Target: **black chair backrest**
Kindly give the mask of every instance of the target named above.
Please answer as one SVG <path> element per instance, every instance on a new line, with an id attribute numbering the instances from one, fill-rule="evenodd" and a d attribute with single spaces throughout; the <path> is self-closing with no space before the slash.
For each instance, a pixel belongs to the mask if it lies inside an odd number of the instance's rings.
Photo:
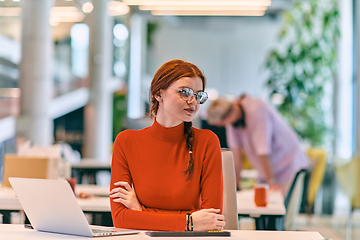
<path id="1" fill-rule="evenodd" d="M 293 190 L 296 184 L 298 178 L 300 174 L 300 173 L 305 172 L 305 174 L 309 171 L 306 169 L 302 169 L 298 171 L 295 176 L 292 183 L 290 188 L 285 199 L 284 203 L 286 210 L 288 207 L 288 205 L 290 201 Z"/>

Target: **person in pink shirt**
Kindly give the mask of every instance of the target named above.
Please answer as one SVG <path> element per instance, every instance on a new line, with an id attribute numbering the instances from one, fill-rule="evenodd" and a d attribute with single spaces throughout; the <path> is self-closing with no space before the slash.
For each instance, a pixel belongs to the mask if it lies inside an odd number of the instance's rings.
<path id="1" fill-rule="evenodd" d="M 209 124 L 217 126 L 226 126 L 226 132 L 227 144 L 233 153 L 235 166 L 237 185 L 240 181 L 240 174 L 242 166 L 242 151 L 243 149 L 250 163 L 258 172 L 258 181 L 264 183 L 268 183 L 271 188 L 286 188 L 298 170 L 309 167 L 309 160 L 301 147 L 299 139 L 295 132 L 285 122 L 277 110 L 269 104 L 259 99 L 254 98 L 244 94 L 241 98 L 233 102 L 220 98 L 212 102 L 208 109 L 207 116 L 207 120 Z"/>

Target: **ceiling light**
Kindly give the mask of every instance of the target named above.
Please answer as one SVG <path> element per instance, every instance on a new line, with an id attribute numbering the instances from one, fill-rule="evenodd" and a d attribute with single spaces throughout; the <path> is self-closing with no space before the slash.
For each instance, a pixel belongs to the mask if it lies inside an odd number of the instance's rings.
<path id="1" fill-rule="evenodd" d="M 130 10 L 128 5 L 122 2 L 113 1 L 109 1 L 107 6 L 108 8 L 108 13 L 110 16 L 123 15 L 127 14 L 129 11 Z"/>
<path id="2" fill-rule="evenodd" d="M 89 2 L 87 2 L 83 4 L 82 9 L 84 13 L 88 13 L 92 12 L 93 8 L 93 4 Z"/>
<path id="3" fill-rule="evenodd" d="M 262 16 L 265 14 L 265 10 L 253 11 L 159 11 L 155 10 L 150 12 L 153 15 L 167 15 L 186 16 L 234 16 Z"/>
<path id="4" fill-rule="evenodd" d="M 79 12 L 77 8 L 72 6 L 67 6 L 69 7 L 54 7 L 51 9 L 50 16 L 50 24 L 54 26 L 61 22 L 80 22 L 85 18 L 85 14 L 81 12 Z"/>
<path id="5" fill-rule="evenodd" d="M 56 12 L 78 12 L 78 9 L 77 8 L 72 6 L 67 6 L 69 7 L 52 7 L 51 9 L 51 13 Z"/>
<path id="6" fill-rule="evenodd" d="M 116 38 L 121 41 L 125 41 L 128 37 L 129 36 L 129 32 L 127 28 L 124 24 L 116 24 L 113 29 L 113 33 Z"/>
<path id="7" fill-rule="evenodd" d="M 234 11 L 245 10 L 243 11 L 250 10 L 265 10 L 268 8 L 265 6 L 196 6 L 176 5 L 140 5 L 139 8 L 141 10 L 161 10 L 165 11 L 174 10 L 192 10 L 207 11 L 211 10 L 224 11 L 230 11 L 228 10 Z"/>
<path id="8" fill-rule="evenodd" d="M 124 0 L 122 1 L 128 5 L 177 5 L 198 6 L 270 6 L 271 4 L 271 0 L 165 0 L 167 1 L 161 0 Z"/>
<path id="9" fill-rule="evenodd" d="M 52 14 L 51 18 L 52 17 L 57 17 L 55 18 L 59 19 L 59 22 L 82 22 L 85 17 L 85 15 L 83 13 L 79 12 L 71 14 L 70 13 L 64 14 Z"/>

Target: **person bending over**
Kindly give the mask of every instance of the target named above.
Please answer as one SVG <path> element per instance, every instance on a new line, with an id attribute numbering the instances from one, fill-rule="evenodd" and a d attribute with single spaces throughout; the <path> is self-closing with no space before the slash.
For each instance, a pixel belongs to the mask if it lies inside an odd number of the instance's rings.
<path id="1" fill-rule="evenodd" d="M 259 173 L 258 177 L 259 182 L 268 183 L 272 189 L 281 189 L 286 192 L 294 176 L 298 170 L 309 167 L 309 161 L 305 153 L 302 149 L 299 139 L 295 132 L 287 125 L 277 110 L 269 104 L 259 99 L 244 95 L 241 98 L 231 102 L 223 98 L 219 98 L 211 103 L 207 111 L 208 115 L 207 120 L 209 124 L 213 125 L 226 127 L 226 136 L 228 145 L 233 153 L 238 187 L 239 189 L 240 173 L 242 166 L 242 149 L 244 151 L 251 164 Z"/>
<path id="2" fill-rule="evenodd" d="M 222 209 L 223 190 L 221 153 L 219 140 L 215 134 L 208 130 L 203 130 L 192 127 L 192 120 L 200 105 L 207 100 L 207 93 L 204 92 L 206 80 L 202 72 L 194 64 L 180 60 L 172 60 L 163 64 L 155 74 L 150 87 L 150 100 L 152 105 L 150 111 L 151 116 L 155 118 L 152 126 L 139 130 L 127 130 L 120 132 L 115 140 L 112 161 L 110 194 L 111 202 L 111 213 L 115 227 L 150 230 L 184 231 L 188 230 L 199 231 L 222 230 L 225 224 L 224 217 L 221 213 Z"/>

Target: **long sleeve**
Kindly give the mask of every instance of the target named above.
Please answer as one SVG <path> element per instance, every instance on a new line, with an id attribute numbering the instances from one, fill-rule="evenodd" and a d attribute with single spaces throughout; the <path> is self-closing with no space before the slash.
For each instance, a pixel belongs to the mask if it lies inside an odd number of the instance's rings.
<path id="1" fill-rule="evenodd" d="M 201 181 L 201 208 L 203 209 L 216 207 L 222 210 L 223 181 L 222 172 L 222 166 L 220 145 L 219 141 L 216 135 L 209 131 L 209 140 L 208 144 L 206 148 Z"/>
<path id="2" fill-rule="evenodd" d="M 114 224 L 115 227 L 126 228 L 138 229 L 165 230 L 182 231 L 185 229 L 185 225 L 186 213 L 182 214 L 164 214 L 153 212 L 138 211 L 127 209 L 124 205 L 120 203 L 115 202 L 111 201 L 111 211 Z M 131 175 L 128 167 L 126 161 L 125 155 L 120 144 L 119 136 L 115 141 L 114 148 L 111 173 L 111 190 L 113 187 L 115 182 L 122 181 L 127 181 L 131 186 L 132 182 Z"/>
<path id="3" fill-rule="evenodd" d="M 165 138 L 159 138 L 153 137 L 151 128 L 138 131 L 127 130 L 119 134 L 115 141 L 113 154 L 111 176 L 111 190 L 114 186 L 114 182 L 125 181 L 133 186 L 143 211 L 135 211 L 126 208 L 123 204 L 111 201 L 111 211 L 115 227 L 158 230 L 185 231 L 186 212 L 192 212 L 206 208 L 222 208 L 222 171 L 220 145 L 216 135 L 209 131 L 194 129 L 194 175 L 188 182 L 184 173 L 187 165 L 188 152 L 183 135 L 183 129 L 164 133 Z"/>
<path id="4" fill-rule="evenodd" d="M 266 107 L 265 103 L 260 102 L 255 110 L 253 110 L 253 114 L 249 116 L 250 121 L 249 122 L 249 128 L 251 128 L 251 137 L 252 145 L 256 154 L 260 156 L 265 155 L 270 155 L 272 148 L 271 144 L 272 142 L 272 135 L 273 129 L 272 129 L 270 116 L 268 112 L 267 105 Z"/>

